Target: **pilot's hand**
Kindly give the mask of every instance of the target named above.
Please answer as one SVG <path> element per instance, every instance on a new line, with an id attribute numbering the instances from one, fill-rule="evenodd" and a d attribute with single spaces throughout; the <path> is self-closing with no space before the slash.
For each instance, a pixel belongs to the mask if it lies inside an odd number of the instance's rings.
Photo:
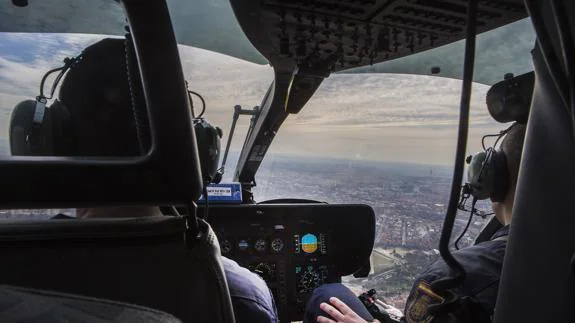
<path id="1" fill-rule="evenodd" d="M 329 318 L 322 316 L 318 316 L 317 321 L 319 323 L 368 323 L 351 309 L 345 304 L 336 297 L 331 297 L 329 301 L 330 301 L 331 305 L 327 303 L 321 303 L 320 308 L 325 312 L 329 314 L 335 321 Z M 371 322 L 380 323 L 377 319 Z"/>

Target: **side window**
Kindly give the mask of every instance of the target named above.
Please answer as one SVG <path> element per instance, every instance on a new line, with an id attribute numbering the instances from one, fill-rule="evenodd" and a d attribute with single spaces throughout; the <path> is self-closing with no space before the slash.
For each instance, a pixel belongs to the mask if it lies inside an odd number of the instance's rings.
<path id="1" fill-rule="evenodd" d="M 43 74 L 53 68 L 60 66 L 65 57 L 76 55 L 87 45 L 104 37 L 100 35 L 75 35 L 53 34 L 15 33 L 0 33 L 0 156 L 10 156 L 9 135 L 9 127 L 12 110 L 18 102 L 31 99 L 38 95 L 40 83 Z M 75 209 L 11 209 L 9 210 L 0 210 L 0 219 L 19 220 L 28 220 L 49 219 L 59 214 L 75 217 Z"/>
<path id="2" fill-rule="evenodd" d="M 9 131 L 11 114 L 14 108 L 19 102 L 35 98 L 38 94 L 42 77 L 47 71 L 62 66 L 63 58 L 76 56 L 85 48 L 105 38 L 118 36 L 79 34 L 6 33 L 0 32 L 0 156 L 10 156 Z M 222 146 L 226 142 L 232 119 L 234 106 L 238 104 L 250 109 L 260 103 L 273 79 L 273 70 L 270 66 L 257 64 L 210 51 L 186 46 L 178 46 L 185 78 L 189 83 L 189 88 L 202 96 L 206 103 L 204 116 L 214 125 L 220 126 L 224 131 Z M 31 219 L 50 218 L 58 214 L 75 215 L 75 209 L 58 209 L 56 210 L 0 210 L 0 219 Z M 243 142 L 243 135 L 245 135 L 247 119 L 242 119 L 243 123 L 238 125 L 235 137 L 232 143 L 226 178 L 231 178 L 235 161 Z M 199 114 L 202 109 L 202 101 L 194 96 L 195 113 Z M 49 92 L 55 73 L 46 80 L 45 90 Z"/>

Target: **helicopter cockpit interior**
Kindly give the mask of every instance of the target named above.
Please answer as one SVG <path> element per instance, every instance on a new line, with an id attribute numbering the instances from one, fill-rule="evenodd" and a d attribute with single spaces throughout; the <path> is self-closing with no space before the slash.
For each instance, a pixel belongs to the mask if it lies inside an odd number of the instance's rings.
<path id="1" fill-rule="evenodd" d="M 0 3 L 0 257 L 0 321 L 163 322 L 238 322 L 222 258 L 228 258 L 262 278 L 270 289 L 280 322 L 302 321 L 313 290 L 327 283 L 342 283 L 355 291 L 385 287 L 385 297 L 397 307 L 404 306 L 413 278 L 425 264 L 442 258 L 453 270 L 453 277 L 433 286 L 438 292 L 457 287 L 466 276 L 451 254 L 461 238 L 467 246 L 486 241 L 501 227 L 486 203 L 466 209 L 461 204 L 466 154 L 485 145 L 481 139 L 512 121 L 528 125 L 513 216 L 493 322 L 536 321 L 572 321 L 575 317 L 573 285 L 575 245 L 569 197 L 572 192 L 575 121 L 575 3 L 567 0 L 536 1 L 526 0 L 310 0 L 292 1 L 280 0 L 13 0 Z M 61 95 L 76 66 L 89 54 L 90 45 L 110 38 L 123 49 L 120 58 L 130 92 L 129 105 L 140 153 L 121 157 L 59 150 L 58 141 L 80 142 L 68 128 L 89 133 L 90 122 L 82 129 L 67 124 L 74 118 Z M 137 218 L 115 211 L 107 218 L 82 218 L 81 213 L 94 207 L 105 211 L 124 206 L 157 207 L 162 213 Z"/>

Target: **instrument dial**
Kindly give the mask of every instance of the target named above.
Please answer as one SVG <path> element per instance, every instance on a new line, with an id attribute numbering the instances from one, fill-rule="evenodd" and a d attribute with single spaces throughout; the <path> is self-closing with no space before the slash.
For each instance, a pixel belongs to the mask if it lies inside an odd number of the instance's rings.
<path id="1" fill-rule="evenodd" d="M 268 263 L 260 263 L 256 265 L 255 264 L 253 271 L 260 276 L 267 282 L 271 282 L 275 281 L 276 272 L 275 265 L 276 264 Z"/>
<path id="2" fill-rule="evenodd" d="M 263 239 L 258 239 L 255 243 L 254 247 L 256 251 L 262 252 L 266 250 L 266 241 Z"/>
<path id="3" fill-rule="evenodd" d="M 221 252 L 222 254 L 226 254 L 232 251 L 232 245 L 230 241 L 226 239 L 227 240 L 223 240 L 220 245 Z"/>
<path id="4" fill-rule="evenodd" d="M 238 242 L 238 249 L 242 251 L 244 251 L 248 249 L 249 248 L 249 244 L 247 240 L 243 239 Z"/>
<path id="5" fill-rule="evenodd" d="M 308 266 L 301 274 L 298 283 L 298 287 L 299 293 L 305 293 L 310 292 L 320 285 L 320 275 L 312 266 Z"/>
<path id="6" fill-rule="evenodd" d="M 284 246 L 283 240 L 279 238 L 275 238 L 271 243 L 271 247 L 274 252 L 278 253 L 282 251 Z"/>

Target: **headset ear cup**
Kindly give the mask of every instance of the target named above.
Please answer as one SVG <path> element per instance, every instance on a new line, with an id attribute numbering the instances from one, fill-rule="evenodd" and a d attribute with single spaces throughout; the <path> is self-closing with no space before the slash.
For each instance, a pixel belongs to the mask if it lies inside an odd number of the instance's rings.
<path id="1" fill-rule="evenodd" d="M 489 149 L 485 152 L 480 152 L 472 157 L 468 170 L 468 181 L 470 185 L 472 195 L 479 200 L 483 200 L 488 198 L 491 196 L 493 184 L 493 170 L 490 161 L 492 154 Z"/>
<path id="2" fill-rule="evenodd" d="M 509 187 L 509 173 L 507 165 L 507 159 L 505 154 L 501 151 L 494 151 L 494 154 L 492 160 L 494 175 L 493 190 L 491 196 L 491 200 L 494 202 L 503 202 L 507 195 Z"/>
<path id="3" fill-rule="evenodd" d="M 32 136 L 32 125 L 34 113 L 36 106 L 36 100 L 26 100 L 17 104 L 11 114 L 9 130 L 10 149 L 13 156 L 29 156 L 38 155 L 38 152 L 34 152 L 34 150 L 30 143 L 30 136 Z"/>

